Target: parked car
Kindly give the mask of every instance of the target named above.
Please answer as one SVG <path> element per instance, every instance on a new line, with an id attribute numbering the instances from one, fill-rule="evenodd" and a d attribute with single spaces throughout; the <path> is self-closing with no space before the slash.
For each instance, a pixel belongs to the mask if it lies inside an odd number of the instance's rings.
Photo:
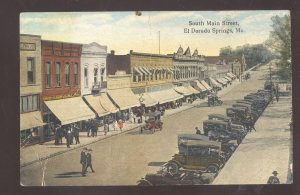
<path id="1" fill-rule="evenodd" d="M 214 95 L 209 95 L 208 98 L 208 104 L 209 108 L 211 106 L 217 106 L 222 105 L 223 101 L 222 103 L 222 99 L 221 101 L 218 96 Z"/>
<path id="2" fill-rule="evenodd" d="M 163 123 L 160 118 L 161 117 L 161 113 L 158 111 L 154 112 L 153 112 L 145 114 L 145 124 L 140 128 L 140 132 L 143 133 L 143 131 L 148 130 L 149 130 L 153 133 L 157 130 L 162 130 L 163 128 Z"/>
<path id="3" fill-rule="evenodd" d="M 203 172 L 208 172 L 215 173 L 219 171 L 224 165 L 226 161 L 226 157 L 221 151 L 221 143 L 214 141 L 194 140 L 196 141 L 192 141 L 181 143 L 179 149 L 179 153 L 174 155 L 172 159 L 168 162 L 166 166 L 168 171 L 171 175 L 177 175 L 180 169 L 189 170 L 195 170 Z"/>

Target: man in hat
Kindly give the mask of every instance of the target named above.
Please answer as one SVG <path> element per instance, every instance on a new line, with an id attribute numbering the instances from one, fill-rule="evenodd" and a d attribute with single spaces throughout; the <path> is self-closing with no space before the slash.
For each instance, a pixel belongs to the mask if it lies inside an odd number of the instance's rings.
<path id="1" fill-rule="evenodd" d="M 94 174 L 94 172 L 95 172 L 92 166 L 92 155 L 91 154 L 92 150 L 90 149 L 88 149 L 87 152 L 86 156 L 87 160 L 87 165 L 85 171 L 87 171 L 87 168 L 90 167 L 90 168 Z"/>
<path id="2" fill-rule="evenodd" d="M 280 184 L 279 178 L 277 176 L 278 172 L 276 171 L 274 171 L 272 172 L 273 176 L 270 176 L 268 180 L 267 184 Z"/>
<path id="3" fill-rule="evenodd" d="M 199 134 L 200 136 L 201 132 L 197 126 L 195 129 L 196 130 L 196 134 Z"/>
<path id="4" fill-rule="evenodd" d="M 82 152 L 81 153 L 80 163 L 82 164 L 82 173 L 81 171 L 83 177 L 84 176 L 86 175 L 87 163 L 87 155 L 86 154 L 87 148 L 83 148 Z"/>

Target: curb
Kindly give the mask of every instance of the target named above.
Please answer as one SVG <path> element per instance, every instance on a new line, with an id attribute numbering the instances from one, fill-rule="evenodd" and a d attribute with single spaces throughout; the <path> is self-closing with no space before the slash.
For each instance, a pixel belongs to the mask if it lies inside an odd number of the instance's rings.
<path id="1" fill-rule="evenodd" d="M 143 124 L 139 125 L 130 129 L 122 131 L 122 132 L 111 135 L 101 138 L 98 139 L 82 145 L 73 147 L 67 150 L 57 152 L 44 157 L 42 157 L 33 161 L 21 164 L 20 163 L 20 168 L 22 168 L 32 164 L 36 163 L 40 161 L 44 161 L 45 160 L 59 155 L 76 149 L 82 148 L 84 147 L 108 138 L 122 134 L 123 134 L 126 132 L 132 131 L 142 126 L 142 125 Z M 163 118 L 167 118 L 174 115 L 190 109 L 200 105 L 201 103 L 205 102 L 204 99 L 194 105 L 192 105 L 182 110 L 173 113 L 163 117 Z M 228 93 L 228 91 L 223 93 L 225 94 L 221 94 L 224 95 Z M 231 90 L 230 88 L 229 92 Z"/>

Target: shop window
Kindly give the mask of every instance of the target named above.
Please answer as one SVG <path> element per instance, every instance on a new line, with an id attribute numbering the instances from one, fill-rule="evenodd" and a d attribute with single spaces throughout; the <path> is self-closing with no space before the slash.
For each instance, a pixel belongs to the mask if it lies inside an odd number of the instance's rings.
<path id="1" fill-rule="evenodd" d="M 61 64 L 60 63 L 56 63 L 56 86 L 59 87 L 61 86 Z"/>
<path id="2" fill-rule="evenodd" d="M 74 65 L 74 85 L 78 85 L 78 65 L 76 62 Z"/>
<path id="3" fill-rule="evenodd" d="M 88 67 L 84 67 L 84 87 L 87 88 L 88 88 Z"/>
<path id="4" fill-rule="evenodd" d="M 27 83 L 30 84 L 35 84 L 35 62 L 34 58 L 27 58 Z"/>
<path id="5" fill-rule="evenodd" d="M 68 64 L 65 64 L 65 84 L 66 86 L 70 86 L 70 64 L 66 63 Z"/>
<path id="6" fill-rule="evenodd" d="M 51 86 L 51 64 L 52 63 L 48 62 L 46 64 L 46 88 L 50 88 Z"/>

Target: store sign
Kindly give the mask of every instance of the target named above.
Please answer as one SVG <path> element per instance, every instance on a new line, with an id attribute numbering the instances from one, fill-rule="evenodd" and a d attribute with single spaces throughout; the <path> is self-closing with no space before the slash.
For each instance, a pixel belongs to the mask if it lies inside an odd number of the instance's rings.
<path id="1" fill-rule="evenodd" d="M 21 42 L 20 45 L 20 50 L 36 51 L 34 50 L 36 50 L 36 44 L 34 43 L 27 43 Z"/>
<path id="2" fill-rule="evenodd" d="M 80 95 L 79 93 L 75 93 L 73 94 L 58 95 L 54 96 L 46 96 L 42 99 L 45 101 L 56 100 L 68 98 L 81 96 Z"/>

